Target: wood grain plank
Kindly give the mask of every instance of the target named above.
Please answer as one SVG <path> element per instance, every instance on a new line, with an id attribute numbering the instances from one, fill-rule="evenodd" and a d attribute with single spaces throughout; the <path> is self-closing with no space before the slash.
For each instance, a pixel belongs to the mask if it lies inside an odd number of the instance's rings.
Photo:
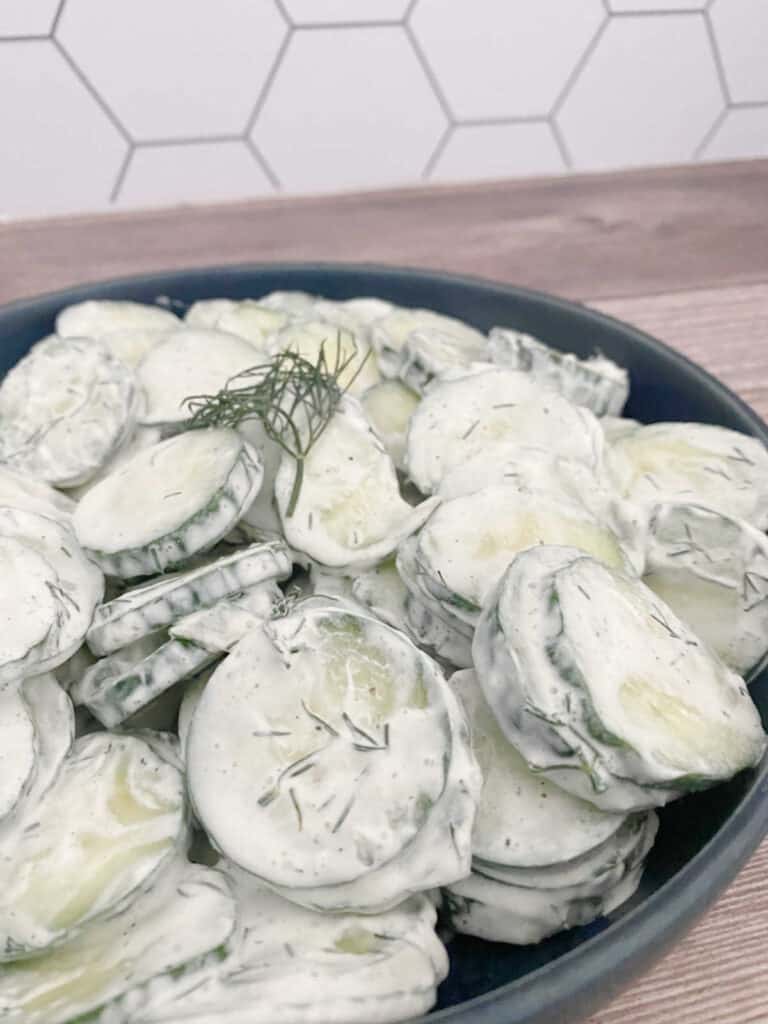
<path id="1" fill-rule="evenodd" d="M 768 160 L 450 187 L 435 187 L 331 197 L 284 198 L 244 203 L 8 224 L 0 228 L 0 302 L 82 282 L 152 270 L 269 260 L 331 259 L 417 265 L 470 273 L 558 292 L 568 297 L 629 295 L 749 282 L 764 278 L 768 264 Z"/>

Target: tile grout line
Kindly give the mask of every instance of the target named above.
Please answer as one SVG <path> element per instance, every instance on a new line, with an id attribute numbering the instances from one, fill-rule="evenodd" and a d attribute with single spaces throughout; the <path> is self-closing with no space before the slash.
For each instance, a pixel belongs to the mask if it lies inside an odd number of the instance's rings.
<path id="1" fill-rule="evenodd" d="M 693 162 L 700 162 L 706 149 L 714 138 L 715 138 L 726 118 L 729 110 L 728 106 L 724 105 L 722 109 L 715 118 L 713 123 L 705 133 L 701 140 L 694 149 L 691 158 Z"/>
<path id="2" fill-rule="evenodd" d="M 133 145 L 133 140 L 130 134 L 122 123 L 114 113 L 62 44 L 58 38 L 51 36 L 51 42 L 74 73 L 83 86 L 92 97 L 104 114 L 127 143 Z"/>
<path id="3" fill-rule="evenodd" d="M 134 154 L 135 148 L 130 142 L 128 148 L 120 167 L 114 184 L 110 194 L 109 200 L 110 204 L 114 205 L 118 199 Z"/>
<path id="4" fill-rule="evenodd" d="M 449 123 L 444 130 L 433 151 L 423 168 L 421 175 L 421 180 L 427 182 L 431 181 L 431 176 L 440 158 L 444 153 L 448 143 L 454 132 L 454 125 Z"/>
<path id="5" fill-rule="evenodd" d="M 574 168 L 574 162 L 561 128 L 554 118 L 550 117 L 547 122 L 554 138 L 557 147 L 563 160 L 566 170 L 571 172 Z"/>
<path id="6" fill-rule="evenodd" d="M 261 168 L 270 183 L 277 193 L 281 193 L 283 190 L 280 180 L 261 150 L 250 136 L 246 136 L 244 140 L 246 146 L 256 162 Z"/>
<path id="7" fill-rule="evenodd" d="M 287 28 L 293 28 L 293 21 L 283 1 L 284 0 L 273 0 L 276 8 L 284 20 Z"/>
<path id="8" fill-rule="evenodd" d="M 397 19 L 383 19 L 368 21 L 357 21 L 353 20 L 345 21 L 317 22 L 293 22 L 292 27 L 297 30 L 309 30 L 313 31 L 334 30 L 365 29 L 397 28 L 403 26 L 406 22 L 405 18 Z"/>
<path id="9" fill-rule="evenodd" d="M 596 31 L 572 69 L 548 113 L 547 117 L 554 123 L 569 93 L 596 49 L 612 20 L 613 15 L 607 15 L 601 22 Z"/>
<path id="10" fill-rule="evenodd" d="M 272 64 L 266 76 L 244 128 L 244 137 L 249 137 L 254 130 L 256 122 L 264 106 L 278 72 L 282 65 L 285 54 L 295 33 L 295 29 L 290 22 L 286 27 L 286 32 L 276 53 Z"/>
<path id="11" fill-rule="evenodd" d="M 450 126 L 454 124 L 456 119 L 435 73 L 428 61 L 410 22 L 405 22 L 402 27 L 415 55 Z"/>
<path id="12" fill-rule="evenodd" d="M 709 10 L 708 9 L 701 12 L 704 22 L 712 53 L 720 86 L 722 91 L 724 100 L 727 105 L 732 102 L 724 65 L 717 41 Z"/>
<path id="13" fill-rule="evenodd" d="M 536 114 L 534 115 L 525 115 L 504 117 L 486 118 L 456 118 L 453 123 L 455 127 L 467 127 L 500 126 L 520 124 L 544 124 L 548 123 L 548 114 Z"/>
<path id="14" fill-rule="evenodd" d="M 50 36 L 55 36 L 61 18 L 65 7 L 66 0 L 59 0 L 58 6 L 53 19 L 49 32 Z"/>
<path id="15" fill-rule="evenodd" d="M 175 138 L 141 138 L 134 141 L 134 148 L 147 149 L 151 148 L 179 146 L 180 147 L 205 144 L 235 143 L 244 142 L 244 134 L 231 134 L 215 135 L 191 136 Z"/>
<path id="16" fill-rule="evenodd" d="M 29 35 L 14 35 L 0 36 L 0 45 L 5 43 L 15 44 L 29 42 L 46 42 L 51 40 L 51 34 L 31 34 Z"/>

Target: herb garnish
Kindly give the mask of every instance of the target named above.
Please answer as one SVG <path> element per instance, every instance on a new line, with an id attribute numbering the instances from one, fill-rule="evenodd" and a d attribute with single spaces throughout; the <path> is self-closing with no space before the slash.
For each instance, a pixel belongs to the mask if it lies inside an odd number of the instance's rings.
<path id="1" fill-rule="evenodd" d="M 260 420 L 267 436 L 296 460 L 296 471 L 287 511 L 289 517 L 294 513 L 303 481 L 305 458 L 332 418 L 342 398 L 364 366 L 370 352 L 366 355 L 349 381 L 342 387 L 339 380 L 357 356 L 357 347 L 348 355 L 343 355 L 339 331 L 337 338 L 335 356 L 330 360 L 326 354 L 326 341 L 321 344 L 315 363 L 293 351 L 283 351 L 267 362 L 253 366 L 233 376 L 216 394 L 188 396 L 184 401 L 191 414 L 188 425 L 191 429 L 211 427 L 235 427 L 251 418 Z"/>

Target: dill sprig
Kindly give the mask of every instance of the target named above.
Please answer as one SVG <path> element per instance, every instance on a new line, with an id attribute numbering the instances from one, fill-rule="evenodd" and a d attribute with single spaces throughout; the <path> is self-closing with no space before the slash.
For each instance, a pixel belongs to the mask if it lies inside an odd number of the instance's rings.
<path id="1" fill-rule="evenodd" d="M 343 396 L 357 377 L 370 353 L 361 362 L 352 378 L 342 388 L 340 378 L 357 356 L 357 346 L 347 357 L 342 354 L 341 337 L 337 336 L 335 356 L 330 360 L 326 354 L 326 341 L 321 344 L 317 359 L 314 363 L 293 351 L 282 351 L 268 362 L 253 366 L 233 376 L 217 394 L 189 396 L 183 401 L 192 415 L 188 424 L 191 429 L 220 426 L 233 428 L 250 419 L 260 419 L 267 436 L 296 460 L 296 470 L 287 512 L 289 518 L 295 510 L 303 482 L 305 458 L 332 418 Z"/>

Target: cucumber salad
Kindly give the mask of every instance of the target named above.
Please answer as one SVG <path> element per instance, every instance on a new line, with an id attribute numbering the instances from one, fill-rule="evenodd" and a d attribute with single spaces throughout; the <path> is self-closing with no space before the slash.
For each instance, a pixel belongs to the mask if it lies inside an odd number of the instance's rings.
<path id="1" fill-rule="evenodd" d="M 455 932 L 523 946 L 611 913 L 636 893 L 659 826 L 656 808 L 757 765 L 767 741 L 747 687 L 768 656 L 768 450 L 755 438 L 704 423 L 641 423 L 621 417 L 631 387 L 627 372 L 597 352 L 585 360 L 505 325 L 484 333 L 450 316 L 365 297 L 340 302 L 295 291 L 254 298 L 172 302 L 87 301 L 61 310 L 53 334 L 37 342 L 0 383 L 0 1022 L 15 1024 L 386 1024 L 428 1013 L 450 968 L 445 944 Z"/>

